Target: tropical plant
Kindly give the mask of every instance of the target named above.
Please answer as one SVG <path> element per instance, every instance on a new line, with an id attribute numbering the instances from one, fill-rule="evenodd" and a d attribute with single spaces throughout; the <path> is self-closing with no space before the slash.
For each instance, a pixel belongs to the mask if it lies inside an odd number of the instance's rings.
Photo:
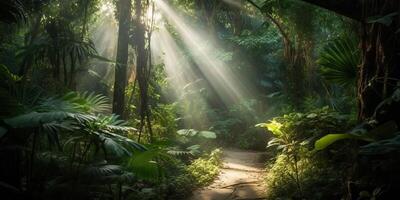
<path id="1" fill-rule="evenodd" d="M 391 138 L 395 138 L 398 133 L 399 129 L 397 123 L 393 120 L 387 120 L 387 116 L 392 114 L 393 107 L 396 107 L 400 100 L 400 89 L 396 89 L 392 95 L 380 103 L 375 110 L 373 117 L 368 121 L 364 122 L 359 125 L 355 127 L 350 131 L 346 133 L 327 134 L 319 139 L 315 142 L 315 150 L 322 150 L 328 147 L 332 144 L 336 142 L 344 139 L 348 139 L 361 140 L 368 142 L 373 142 L 379 144 L 381 140 L 386 140 Z M 383 144 L 388 141 L 381 143 Z"/>
<path id="2" fill-rule="evenodd" d="M 101 196 L 113 196 L 117 197 L 123 195 L 122 184 L 127 183 L 132 184 L 135 179 L 132 171 L 126 170 L 121 161 L 133 156 L 134 152 L 145 152 L 148 148 L 128 138 L 137 131 L 114 115 L 107 115 L 110 106 L 106 97 L 92 93 L 85 93 L 70 92 L 63 95 L 46 97 L 43 93 L 38 95 L 35 99 L 31 99 L 29 104 L 23 104 L 14 93 L 14 87 L 20 87 L 21 78 L 2 68 L 1 74 L 3 78 L 0 85 L 6 101 L 11 101 L 15 106 L 2 116 L 0 123 L 0 133 L 1 153 L 0 160 L 8 160 L 8 155 L 21 155 L 25 161 L 15 160 L 6 165 L 2 164 L 5 173 L 0 173 L 3 178 L 1 183 L 1 190 L 7 194 L 16 193 L 13 195 L 28 195 L 33 198 L 52 199 L 57 195 L 63 194 L 66 199 L 89 199 Z M 20 165 L 26 166 L 25 170 L 13 167 Z M 44 191 L 35 191 L 35 188 L 45 188 Z M 104 190 L 105 187 L 112 190 Z"/>
<path id="3" fill-rule="evenodd" d="M 0 2 L 0 21 L 8 23 L 14 23 L 18 22 L 25 21 L 27 16 L 26 13 L 26 12 L 22 3 L 20 0 L 5 0 Z"/>
<path id="4" fill-rule="evenodd" d="M 357 40 L 350 37 L 341 37 L 328 42 L 325 46 L 320 53 L 320 57 L 318 63 L 321 67 L 320 71 L 326 80 L 331 81 L 345 87 L 351 88 L 355 88 L 356 81 L 357 77 L 358 66 L 361 58 L 361 55 L 357 45 Z"/>

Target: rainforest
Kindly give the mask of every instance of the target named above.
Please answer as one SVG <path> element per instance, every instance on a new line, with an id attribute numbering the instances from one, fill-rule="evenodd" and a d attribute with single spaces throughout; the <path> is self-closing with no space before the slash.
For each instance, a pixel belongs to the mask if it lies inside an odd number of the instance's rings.
<path id="1" fill-rule="evenodd" d="M 283 200 L 399 200 L 400 177 L 400 1 L 396 0 L 0 0 L 0 200 Z"/>

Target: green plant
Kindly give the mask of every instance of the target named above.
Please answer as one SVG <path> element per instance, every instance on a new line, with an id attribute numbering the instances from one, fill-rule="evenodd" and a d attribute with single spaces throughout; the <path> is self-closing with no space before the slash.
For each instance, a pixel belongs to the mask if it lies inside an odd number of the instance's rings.
<path id="1" fill-rule="evenodd" d="M 327 134 L 326 136 L 322 137 L 315 142 L 315 150 L 322 150 L 326 148 L 332 144 L 340 140 L 347 139 L 361 140 L 369 142 L 377 142 L 388 139 L 393 138 L 398 134 L 399 130 L 397 123 L 393 120 L 386 120 L 387 116 L 391 114 L 391 109 L 399 103 L 400 92 L 399 88 L 393 92 L 392 95 L 380 103 L 375 110 L 373 117 L 368 121 L 362 123 L 354 128 L 350 131 L 346 133 L 338 134 Z"/>
<path id="2" fill-rule="evenodd" d="M 320 53 L 320 57 L 318 63 L 321 67 L 321 73 L 326 80 L 331 81 L 340 85 L 350 88 L 355 86 L 356 82 L 358 65 L 360 61 L 361 56 L 357 46 L 357 40 L 349 37 L 341 37 L 330 42 L 324 47 Z"/>
<path id="3" fill-rule="evenodd" d="M 221 161 L 222 151 L 219 149 L 215 149 L 215 150 L 211 152 L 208 156 L 194 160 L 187 168 L 189 173 L 193 176 L 196 181 L 196 185 L 199 186 L 205 186 L 209 184 L 217 177 L 219 173 L 219 169 L 222 163 Z"/>
<path id="4" fill-rule="evenodd" d="M 313 196 L 317 199 L 316 194 L 312 194 L 312 188 L 322 181 L 318 178 L 313 178 L 314 173 L 327 174 L 332 177 L 332 172 L 328 165 L 325 165 L 329 162 L 323 158 L 318 157 L 314 157 L 312 146 L 309 144 L 321 135 L 321 131 L 329 131 L 334 132 L 338 130 L 345 130 L 351 126 L 351 122 L 346 115 L 342 115 L 326 107 L 321 109 L 317 109 L 304 113 L 290 113 L 281 117 L 274 118 L 267 123 L 259 124 L 255 126 L 262 127 L 272 133 L 274 137 L 268 143 L 268 147 L 277 146 L 278 154 L 271 165 L 271 170 L 267 178 L 267 183 L 272 189 L 270 191 L 271 198 L 276 198 L 281 196 L 292 198 L 301 198 Z M 326 182 L 330 184 L 338 184 L 337 178 L 331 181 Z"/>
<path id="5" fill-rule="evenodd" d="M 52 199 L 57 195 L 63 194 L 63 198 L 86 199 L 96 198 L 103 195 L 112 196 L 116 199 L 126 191 L 121 188 L 123 184 L 133 183 L 135 179 L 132 173 L 124 168 L 121 161 L 133 155 L 134 151 L 147 151 L 146 147 L 129 139 L 129 135 L 134 133 L 135 129 L 126 125 L 125 121 L 119 120 L 117 116 L 105 114 L 110 108 L 106 97 L 89 93 L 70 92 L 59 96 L 45 96 L 41 93 L 34 95 L 32 100 L 27 96 L 21 98 L 15 89 L 22 86 L 18 82 L 22 80 L 5 69 L 0 74 L 5 77 L 1 82 L 2 99 L 11 103 L 8 112 L 3 114 L 0 121 L 1 166 L 5 169 L 0 175 L 7 178 L 2 180 L 1 190 L 8 194 L 12 193 L 18 196 L 27 195 L 33 198 Z M 9 160 L 9 156 L 19 155 L 20 160 Z M 21 168 L 11 167 L 20 165 L 25 167 Z M 12 162 L 4 165 L 5 160 Z M 12 175 L 3 174 L 8 173 Z"/>
<path id="6" fill-rule="evenodd" d="M 0 3 L 0 13 L 1 13 L 0 17 L 0 21 L 10 23 L 14 23 L 18 22 L 25 21 L 27 17 L 27 15 L 26 11 L 22 2 L 18 0 L 5 0 Z"/>
<path id="7" fill-rule="evenodd" d="M 211 131 L 200 131 L 193 129 L 182 129 L 178 130 L 176 135 L 172 142 L 174 145 L 168 148 L 168 153 L 182 158 L 190 156 L 197 156 L 201 155 L 206 148 L 211 148 L 210 143 L 208 143 L 217 138 L 215 133 Z"/>

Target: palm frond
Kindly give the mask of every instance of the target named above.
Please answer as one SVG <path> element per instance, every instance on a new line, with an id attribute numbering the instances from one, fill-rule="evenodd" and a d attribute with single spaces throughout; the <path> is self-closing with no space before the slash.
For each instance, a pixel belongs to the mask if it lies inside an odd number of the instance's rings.
<path id="1" fill-rule="evenodd" d="M 103 95 L 85 92 L 81 93 L 75 92 L 69 92 L 64 95 L 60 97 L 50 97 L 43 99 L 40 103 L 34 110 L 41 111 L 51 111 L 55 110 L 68 112 L 83 113 L 99 113 L 109 111 L 110 105 L 107 97 L 103 96 Z"/>
<path id="2" fill-rule="evenodd" d="M 86 167 L 86 168 L 82 170 L 82 176 L 84 176 L 87 178 L 91 179 L 95 179 L 97 180 L 102 177 L 114 175 L 119 175 L 123 173 L 121 166 L 117 165 L 102 164 L 98 165 L 94 164 L 95 165 L 90 165 Z"/>
<path id="3" fill-rule="evenodd" d="M 108 97 L 98 94 L 85 92 L 81 93 L 70 92 L 64 97 L 71 101 L 77 109 L 83 112 L 92 113 L 103 113 L 109 111 L 111 107 L 109 103 Z"/>
<path id="4" fill-rule="evenodd" d="M 125 146 L 119 143 L 115 140 L 111 138 L 105 137 L 100 135 L 100 138 L 103 142 L 103 144 L 105 148 L 107 151 L 107 153 L 110 152 L 114 155 L 115 155 L 119 157 L 125 156 L 129 156 L 131 155 L 131 151 L 128 151 L 128 149 L 124 147 Z"/>
<path id="5" fill-rule="evenodd" d="M 40 126 L 44 124 L 47 124 L 52 122 L 64 120 L 67 116 L 67 113 L 59 111 L 55 111 L 53 112 L 46 112 L 42 113 L 36 112 L 32 112 L 25 114 L 19 115 L 11 118 L 5 119 L 3 121 L 10 126 L 14 128 L 31 128 Z"/>
<path id="6" fill-rule="evenodd" d="M 356 82 L 358 65 L 360 61 L 360 53 L 357 47 L 357 41 L 347 37 L 345 38 L 339 38 L 333 41 L 328 43 L 323 49 L 321 53 L 319 58 L 318 63 L 321 67 L 321 72 L 325 79 L 336 83 L 342 86 L 355 86 Z"/>
<path id="7" fill-rule="evenodd" d="M 129 160 L 127 164 L 128 168 L 132 169 L 133 173 L 137 176 L 143 179 L 154 181 L 157 181 L 164 177 L 164 173 L 165 173 L 163 168 L 162 163 L 171 159 L 171 157 L 161 149 L 152 149 L 147 151 L 135 153 Z"/>
<path id="8" fill-rule="evenodd" d="M 26 21 L 27 15 L 24 8 L 23 4 L 18 0 L 4 0 L 0 1 L 0 21 L 8 23 L 17 23 L 23 21 L 23 22 Z"/>

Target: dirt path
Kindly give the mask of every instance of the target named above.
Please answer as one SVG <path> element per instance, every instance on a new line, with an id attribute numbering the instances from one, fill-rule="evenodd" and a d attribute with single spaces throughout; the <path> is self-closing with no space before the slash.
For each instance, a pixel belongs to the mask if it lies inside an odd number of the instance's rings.
<path id="1" fill-rule="evenodd" d="M 258 200 L 265 199 L 265 188 L 263 185 L 263 175 L 265 154 L 262 152 L 258 152 L 233 149 L 229 150 L 224 150 L 223 168 L 222 168 L 219 176 L 212 185 L 195 191 L 190 200 Z"/>

